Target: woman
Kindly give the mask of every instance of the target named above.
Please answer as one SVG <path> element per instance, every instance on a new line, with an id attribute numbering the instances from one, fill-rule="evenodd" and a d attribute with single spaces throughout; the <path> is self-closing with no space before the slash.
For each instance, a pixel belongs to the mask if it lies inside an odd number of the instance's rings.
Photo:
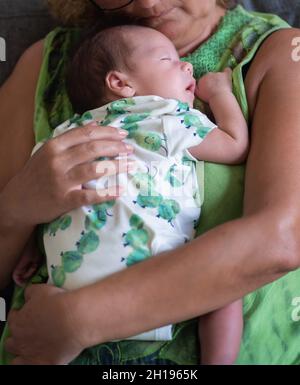
<path id="1" fill-rule="evenodd" d="M 183 247 L 137 265 L 89 287 L 66 293 L 59 289 L 45 285 L 33 285 L 25 291 L 25 304 L 21 311 L 11 311 L 8 321 L 12 336 L 6 340 L 6 349 L 16 356 L 13 363 L 67 363 L 79 355 L 85 348 L 131 335 L 166 324 L 178 322 L 209 312 L 241 297 L 299 267 L 300 263 L 298 233 L 300 218 L 299 190 L 300 182 L 297 158 L 300 148 L 298 99 L 300 80 L 299 62 L 292 60 L 293 40 L 300 32 L 296 29 L 286 29 L 287 25 L 277 18 L 249 14 L 239 7 L 227 12 L 228 1 L 205 0 L 200 3 L 196 0 L 135 0 L 131 2 L 96 0 L 92 3 L 86 0 L 68 1 L 51 0 L 50 4 L 65 15 L 83 22 L 99 16 L 97 7 L 123 7 L 108 19 L 133 17 L 139 22 L 158 29 L 172 39 L 183 59 L 193 62 L 197 77 L 209 70 L 217 70 L 229 65 L 235 69 L 233 74 L 235 91 L 245 114 L 251 123 L 251 148 L 246 170 L 243 218 L 232 220 L 240 214 L 243 175 L 241 170 L 207 164 L 205 172 L 206 194 L 200 233 L 226 220 L 230 221 L 213 229 Z M 89 126 L 50 141 L 38 155 L 28 160 L 34 141 L 32 133 L 32 116 L 35 111 L 35 140 L 44 139 L 58 123 L 66 119 L 71 110 L 64 92 L 63 67 L 70 50 L 78 35 L 78 30 L 59 29 L 48 36 L 44 43 L 39 41 L 23 55 L 11 77 L 0 91 L 0 113 L 2 125 L 10 129 L 1 131 L 1 196 L 0 200 L 1 224 L 1 284 L 6 282 L 34 226 L 52 219 L 71 208 L 99 200 L 98 196 L 78 188 L 84 181 L 95 177 L 95 170 L 87 164 L 78 165 L 78 156 L 86 162 L 98 156 L 113 156 L 124 150 L 120 135 L 113 129 Z M 296 324 L 290 321 L 292 298 L 299 296 L 297 271 L 245 298 L 245 334 L 239 363 L 295 363 L 298 359 L 297 338 L 287 342 L 280 336 L 295 333 Z M 196 361 L 191 329 L 193 324 L 179 324 L 173 342 L 164 344 L 152 343 L 142 345 L 126 343 L 102 345 L 81 354 L 75 363 L 89 362 L 90 357 L 103 355 L 101 349 L 115 349 L 114 363 L 187 363 Z M 34 97 L 36 88 L 36 107 L 34 111 Z"/>

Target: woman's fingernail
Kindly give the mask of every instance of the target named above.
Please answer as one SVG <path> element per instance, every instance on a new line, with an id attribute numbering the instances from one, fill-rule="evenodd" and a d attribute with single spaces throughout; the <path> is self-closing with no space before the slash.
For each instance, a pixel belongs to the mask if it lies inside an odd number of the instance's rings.
<path id="1" fill-rule="evenodd" d="M 128 131 L 124 130 L 119 130 L 119 135 L 123 136 L 127 136 L 128 135 Z"/>
<path id="2" fill-rule="evenodd" d="M 133 152 L 134 149 L 133 146 L 132 146 L 128 144 L 125 145 L 125 146 L 128 151 Z"/>

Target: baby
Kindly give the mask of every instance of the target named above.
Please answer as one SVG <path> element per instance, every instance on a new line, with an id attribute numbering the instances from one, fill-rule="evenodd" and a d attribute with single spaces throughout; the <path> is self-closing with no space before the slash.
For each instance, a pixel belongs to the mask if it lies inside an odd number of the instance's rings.
<path id="1" fill-rule="evenodd" d="M 232 92 L 231 75 L 230 70 L 205 76 L 196 83 L 191 64 L 181 61 L 173 44 L 161 33 L 149 28 L 131 25 L 106 29 L 83 41 L 74 55 L 69 69 L 67 82 L 70 99 L 77 114 L 54 130 L 53 137 L 95 120 L 101 125 L 108 125 L 129 131 L 125 141 L 135 149 L 130 158 L 137 164 L 129 173 L 116 176 L 103 176 L 97 181 L 90 181 L 82 188 L 95 188 L 99 193 L 114 185 L 126 186 L 126 190 L 119 199 L 101 204 L 81 207 L 58 218 L 44 227 L 44 242 L 50 283 L 69 290 L 96 282 L 110 274 L 180 245 L 193 239 L 202 203 L 203 185 L 198 185 L 197 170 L 201 170 L 202 160 L 221 163 L 234 164 L 244 161 L 248 150 L 248 129 L 240 108 Z M 238 354 L 242 330 L 242 301 L 238 301 L 199 318 L 202 364 L 233 364 Z M 145 340 L 172 340 L 172 324 L 129 338 Z M 208 103 L 215 117 L 217 125 L 193 107 L 195 93 L 199 98 Z M 99 173 L 105 173 L 110 166 L 108 161 L 99 163 Z M 120 161 L 126 162 L 125 155 L 120 154 Z M 37 151 L 43 144 L 38 144 L 33 151 Z"/>

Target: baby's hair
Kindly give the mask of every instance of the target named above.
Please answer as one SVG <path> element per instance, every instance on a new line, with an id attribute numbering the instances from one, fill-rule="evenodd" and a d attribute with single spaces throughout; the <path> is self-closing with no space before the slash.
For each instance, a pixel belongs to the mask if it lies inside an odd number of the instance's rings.
<path id="1" fill-rule="evenodd" d="M 87 36 L 75 51 L 68 66 L 67 71 L 66 82 L 68 95 L 73 107 L 74 111 L 80 114 L 84 112 L 98 107 L 109 102 L 107 99 L 105 79 L 110 70 L 130 70 L 132 64 L 130 59 L 133 49 L 131 34 L 136 29 L 144 27 L 133 25 L 124 25 L 122 26 L 117 26 L 105 29 L 95 33 L 91 36 Z"/>

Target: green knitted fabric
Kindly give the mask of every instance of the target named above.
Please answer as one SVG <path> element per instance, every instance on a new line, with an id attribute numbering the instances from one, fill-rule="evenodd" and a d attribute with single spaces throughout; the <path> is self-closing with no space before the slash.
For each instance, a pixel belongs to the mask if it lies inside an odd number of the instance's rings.
<path id="1" fill-rule="evenodd" d="M 300 296 L 299 282 L 300 273 L 294 271 L 283 278 L 252 293 L 244 298 L 244 309 L 245 329 L 238 364 L 300 364 L 300 356 L 297 323 L 291 318 L 294 310 L 293 299 Z M 248 109 L 243 80 L 243 67 L 252 60 L 258 48 L 267 36 L 276 30 L 289 26 L 277 16 L 244 11 L 243 7 L 239 6 L 225 14 L 215 34 L 194 52 L 183 59 L 192 63 L 197 78 L 209 71 L 216 71 L 228 66 L 234 69 L 233 76 L 234 91 L 246 118 L 248 118 Z M 199 346 L 197 334 L 197 320 L 191 320 L 176 325 L 173 341 L 167 342 L 152 342 L 130 341 L 110 342 L 86 350 L 71 364 L 195 364 L 199 362 Z M 43 62 L 36 95 L 35 130 L 36 141 L 40 141 L 50 136 L 53 129 L 59 124 L 71 116 L 73 112 L 65 91 L 64 74 L 65 65 L 72 46 L 80 35 L 80 31 L 73 29 L 57 28 L 46 37 Z M 198 235 L 221 223 L 241 216 L 244 179 L 244 166 L 228 166 L 205 163 L 205 174 L 199 166 L 198 173 L 199 179 L 205 179 L 205 198 L 198 230 Z M 6 329 L 3 334 L 0 349 L 0 363 L 7 364 L 11 358 L 4 350 L 3 344 L 10 332 Z M 13 304 L 14 308 L 19 308 L 24 304 L 23 289 L 16 288 Z M 47 278 L 47 271 L 44 265 L 32 279 L 32 283 L 45 282 Z"/>

